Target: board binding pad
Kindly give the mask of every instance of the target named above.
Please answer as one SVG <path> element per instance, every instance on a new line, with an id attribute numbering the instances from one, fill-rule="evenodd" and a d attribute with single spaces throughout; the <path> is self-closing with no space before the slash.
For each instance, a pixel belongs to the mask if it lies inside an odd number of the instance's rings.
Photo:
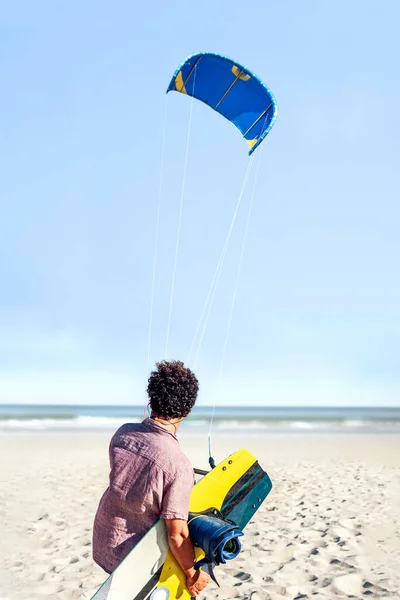
<path id="1" fill-rule="evenodd" d="M 186 586 L 186 578 L 169 550 L 164 520 L 160 519 L 139 542 L 98 589 L 90 600 L 143 600 L 151 595 L 153 600 L 173 599 L 188 600 L 190 596 Z M 204 512 L 214 507 L 224 518 L 233 520 L 242 530 L 258 509 L 272 488 L 271 480 L 265 471 L 260 467 L 256 458 L 247 449 L 241 449 L 229 456 L 195 484 L 191 494 L 189 511 L 194 513 Z M 196 560 L 204 559 L 204 552 L 196 548 Z"/>

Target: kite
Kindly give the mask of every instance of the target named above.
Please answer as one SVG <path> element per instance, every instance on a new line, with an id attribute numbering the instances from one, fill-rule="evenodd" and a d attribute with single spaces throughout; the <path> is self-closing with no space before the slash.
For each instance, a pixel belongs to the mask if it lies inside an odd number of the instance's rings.
<path id="1" fill-rule="evenodd" d="M 166 92 L 175 91 L 193 97 L 206 104 L 230 121 L 239 129 L 249 146 L 249 156 L 253 153 L 270 131 L 277 117 L 277 106 L 275 98 L 269 88 L 253 72 L 227 57 L 213 53 L 198 53 L 190 56 L 177 68 Z"/>

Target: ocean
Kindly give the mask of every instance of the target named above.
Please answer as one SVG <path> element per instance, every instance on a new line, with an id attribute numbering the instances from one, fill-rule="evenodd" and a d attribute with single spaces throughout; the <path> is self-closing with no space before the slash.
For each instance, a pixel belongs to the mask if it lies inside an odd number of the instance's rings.
<path id="1" fill-rule="evenodd" d="M 213 432 L 223 431 L 228 432 L 242 431 L 253 432 L 325 432 L 329 433 L 336 432 L 383 433 L 400 434 L 400 407 L 387 408 L 333 407 L 225 407 L 216 407 L 213 423 Z M 114 430 L 124 423 L 142 421 L 144 414 L 144 406 L 135 406 L 13 405 L 0 405 L 0 432 L 21 431 L 67 431 Z M 212 413 L 212 406 L 197 406 L 181 426 L 180 432 L 203 432 L 208 430 Z"/>

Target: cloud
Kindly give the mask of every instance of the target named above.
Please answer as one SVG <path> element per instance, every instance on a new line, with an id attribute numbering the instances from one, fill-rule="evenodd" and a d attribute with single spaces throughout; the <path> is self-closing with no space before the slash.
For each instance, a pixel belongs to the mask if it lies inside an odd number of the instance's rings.
<path id="1" fill-rule="evenodd" d="M 0 353 L 30 353 L 34 356 L 45 354 L 54 355 L 54 354 L 61 355 L 71 354 L 80 350 L 84 347 L 88 345 L 88 340 L 83 340 L 80 336 L 67 329 L 54 332 L 38 332 L 33 330 L 29 331 L 0 332 Z"/>
<path id="2" fill-rule="evenodd" d="M 57 404 L 106 404 L 110 405 L 129 404 L 141 405 L 145 400 L 145 386 L 132 375 L 127 373 L 108 372 L 104 371 L 78 372 L 44 372 L 21 371 L 12 373 L 0 371 L 0 403 Z"/>
<path id="3" fill-rule="evenodd" d="M 251 378 L 247 376 L 230 376 L 225 378 L 218 384 L 216 379 L 201 377 L 201 393 L 199 399 L 199 405 L 216 405 L 283 406 L 399 406 L 400 384 L 379 383 L 367 384 L 363 382 L 326 374 L 313 378 L 308 374 L 303 377 L 297 376 L 282 378 L 270 376 Z M 119 371 L 56 372 L 22 371 L 12 373 L 0 372 L 0 403 L 118 405 L 140 405 L 146 402 L 145 390 L 146 382 L 144 375 Z"/>
<path id="4" fill-rule="evenodd" d="M 371 385 L 361 381 L 327 375 L 311 377 L 308 373 L 305 377 L 296 376 L 286 378 L 266 377 L 262 380 L 258 379 L 248 380 L 244 377 L 230 377 L 225 379 L 218 385 L 208 382 L 203 385 L 202 396 L 206 405 L 214 403 L 226 405 L 273 406 L 400 406 L 400 383 L 394 383 L 376 382 Z"/>

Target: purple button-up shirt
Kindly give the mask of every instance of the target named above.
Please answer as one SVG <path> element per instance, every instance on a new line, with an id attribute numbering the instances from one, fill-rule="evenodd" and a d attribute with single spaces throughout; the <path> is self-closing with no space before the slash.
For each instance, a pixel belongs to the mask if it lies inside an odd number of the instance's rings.
<path id="1" fill-rule="evenodd" d="M 148 418 L 138 424 L 124 424 L 112 437 L 109 448 L 110 466 L 109 486 L 102 496 L 95 517 L 93 531 L 93 558 L 106 572 L 111 573 L 159 518 L 188 520 L 189 499 L 195 481 L 193 468 L 181 449 L 177 437 L 163 426 L 152 419 Z"/>

